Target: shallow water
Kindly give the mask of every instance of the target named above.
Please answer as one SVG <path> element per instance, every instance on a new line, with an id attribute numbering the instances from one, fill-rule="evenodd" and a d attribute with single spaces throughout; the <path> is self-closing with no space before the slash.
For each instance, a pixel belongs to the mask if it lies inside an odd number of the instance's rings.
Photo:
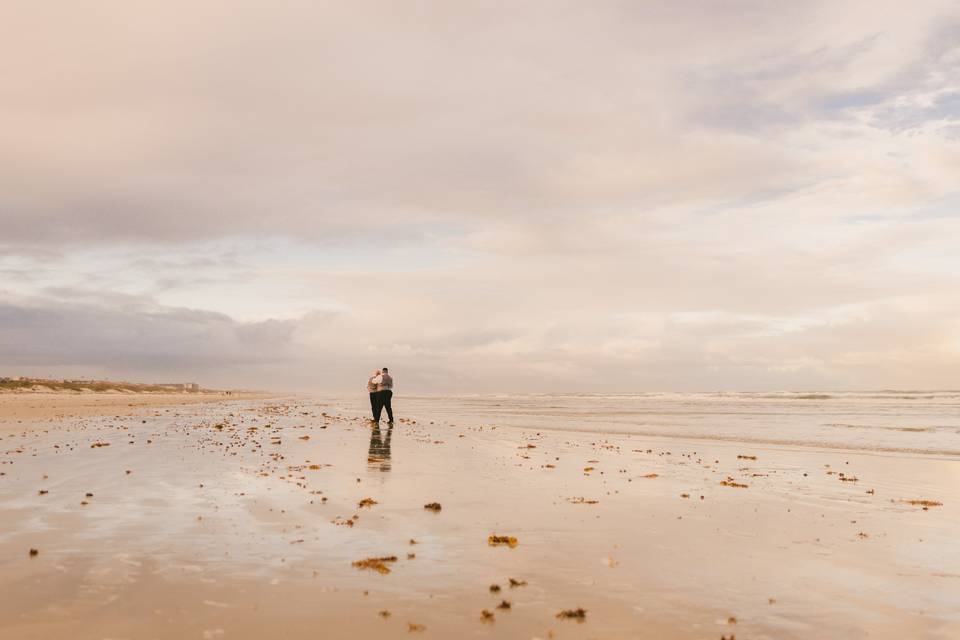
<path id="1" fill-rule="evenodd" d="M 634 394 L 549 394 L 517 395 L 405 396 L 400 388 L 393 399 L 398 414 L 465 423 L 550 430 L 581 431 L 612 434 L 629 434 L 687 439 L 691 438 L 762 444 L 786 444 L 825 448 L 932 454 L 960 458 L 960 391 L 795 392 L 642 393 Z M 324 401 L 349 412 L 363 412 L 363 397 L 358 396 L 320 396 Z"/>

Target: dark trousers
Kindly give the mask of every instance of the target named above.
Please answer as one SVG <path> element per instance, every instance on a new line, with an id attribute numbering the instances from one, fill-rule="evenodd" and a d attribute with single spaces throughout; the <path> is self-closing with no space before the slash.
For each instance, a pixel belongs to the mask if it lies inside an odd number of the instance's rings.
<path id="1" fill-rule="evenodd" d="M 392 397 L 392 390 L 383 390 L 370 395 L 376 397 L 373 408 L 374 412 L 374 420 L 379 421 L 381 416 L 382 410 L 386 409 L 389 422 L 393 423 L 393 415 L 391 403 Z"/>
<path id="2" fill-rule="evenodd" d="M 377 420 L 378 412 L 378 392 L 369 392 L 370 401 L 372 416 Z"/>

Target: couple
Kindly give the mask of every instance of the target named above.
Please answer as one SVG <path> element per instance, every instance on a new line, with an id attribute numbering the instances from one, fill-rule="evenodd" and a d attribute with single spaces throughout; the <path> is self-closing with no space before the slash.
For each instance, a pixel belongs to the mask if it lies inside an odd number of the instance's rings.
<path id="1" fill-rule="evenodd" d="M 393 379 L 388 372 L 388 368 L 385 367 L 381 370 L 375 370 L 367 383 L 367 390 L 369 393 L 372 412 L 374 421 L 379 423 L 382 411 L 385 407 L 387 413 L 389 424 L 393 424 L 393 415 L 391 403 L 392 397 Z"/>

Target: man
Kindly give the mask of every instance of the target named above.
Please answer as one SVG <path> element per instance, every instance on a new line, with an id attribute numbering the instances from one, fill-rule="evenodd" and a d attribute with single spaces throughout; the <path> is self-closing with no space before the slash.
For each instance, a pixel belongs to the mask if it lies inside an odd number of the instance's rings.
<path id="1" fill-rule="evenodd" d="M 377 379 L 380 375 L 380 370 L 374 370 L 367 383 L 367 390 L 369 395 L 373 420 L 378 420 L 379 412 L 378 407 L 379 395 L 377 389 Z"/>
<path id="2" fill-rule="evenodd" d="M 392 376 L 388 373 L 388 368 L 384 367 L 379 376 L 373 379 L 377 384 L 377 403 L 374 412 L 374 420 L 379 423 L 382 409 L 386 408 L 389 424 L 393 424 L 394 421 L 391 402 L 392 398 L 393 380 Z"/>

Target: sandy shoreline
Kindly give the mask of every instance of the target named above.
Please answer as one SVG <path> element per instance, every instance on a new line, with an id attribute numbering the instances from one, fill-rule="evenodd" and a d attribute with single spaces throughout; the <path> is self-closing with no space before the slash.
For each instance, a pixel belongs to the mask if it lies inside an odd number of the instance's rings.
<path id="1" fill-rule="evenodd" d="M 373 429 L 358 415 L 340 415 L 315 400 L 244 400 L 171 406 L 106 404 L 56 409 L 28 428 L 0 433 L 0 591 L 0 638 L 262 638 L 466 637 L 561 638 L 952 638 L 960 634 L 960 574 L 957 461 L 929 456 L 881 455 L 719 442 L 684 442 L 640 436 L 507 429 L 413 416 L 418 421 Z M 387 556 L 388 574 L 353 567 L 355 560 Z M 585 623 L 555 618 L 560 611 L 583 607 Z M 490 534 L 517 537 L 517 547 L 488 545 Z M 904 500 L 926 499 L 944 503 L 925 510 Z M 422 508 L 431 501 L 443 505 L 438 513 Z"/>
<path id="2" fill-rule="evenodd" d="M 275 394 L 252 392 L 155 393 L 94 393 L 30 392 L 0 392 L 0 433 L 21 428 L 35 429 L 42 425 L 66 419 L 93 416 L 127 416 L 138 415 L 157 407 L 188 405 L 236 400 L 254 400 L 280 396 Z"/>

